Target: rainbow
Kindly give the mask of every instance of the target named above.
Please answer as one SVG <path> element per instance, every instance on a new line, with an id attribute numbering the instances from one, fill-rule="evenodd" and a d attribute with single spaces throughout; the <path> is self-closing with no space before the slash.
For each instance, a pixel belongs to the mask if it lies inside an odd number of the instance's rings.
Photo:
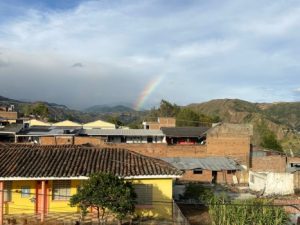
<path id="1" fill-rule="evenodd" d="M 141 108 L 147 100 L 151 94 L 157 87 L 162 81 L 163 80 L 163 76 L 158 76 L 156 77 L 148 83 L 140 94 L 138 99 L 137 100 L 134 105 L 134 109 L 136 110 L 140 110 Z"/>

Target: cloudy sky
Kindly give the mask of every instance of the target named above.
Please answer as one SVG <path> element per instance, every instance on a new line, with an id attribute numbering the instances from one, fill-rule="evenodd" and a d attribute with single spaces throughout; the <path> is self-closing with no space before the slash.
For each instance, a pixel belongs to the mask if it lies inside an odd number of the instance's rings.
<path id="1" fill-rule="evenodd" d="M 185 104 L 219 98 L 239 98 L 255 102 L 296 101 L 300 100 L 300 1 L 296 0 L 251 0 L 247 1 L 233 0 L 197 0 L 100 0 L 96 1 L 54 0 L 43 1 L 39 0 L 0 0 L 0 95 L 12 98 L 31 100 L 43 100 L 67 105 L 73 108 L 82 108 L 98 104 L 109 104 L 126 103 L 146 108 L 158 103 L 163 98 L 178 104 Z"/>

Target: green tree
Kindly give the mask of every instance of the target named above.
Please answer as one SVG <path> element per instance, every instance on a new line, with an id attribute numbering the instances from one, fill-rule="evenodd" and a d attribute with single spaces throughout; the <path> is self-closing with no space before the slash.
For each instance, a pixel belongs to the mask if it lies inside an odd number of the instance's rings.
<path id="1" fill-rule="evenodd" d="M 277 139 L 274 133 L 274 132 L 271 131 L 264 122 L 261 122 L 258 126 L 258 131 L 261 137 L 261 140 L 260 145 L 265 148 L 275 150 L 281 151 L 283 150 L 281 145 L 279 141 Z"/>
<path id="2" fill-rule="evenodd" d="M 187 108 L 183 108 L 185 109 L 181 109 L 179 113 L 177 114 L 176 119 L 176 126 L 180 127 L 185 126 L 199 126 L 199 115 L 192 110 Z"/>
<path id="3" fill-rule="evenodd" d="M 122 121 L 120 121 L 118 117 L 114 116 L 108 116 L 106 120 L 108 120 L 106 121 L 114 124 L 115 124 L 116 127 L 124 126 L 124 122 L 123 124 Z"/>
<path id="4" fill-rule="evenodd" d="M 167 101 L 162 99 L 160 103 L 159 114 L 160 117 L 175 117 L 180 110 L 180 107 L 175 104 L 171 104 L 171 103 Z"/>
<path id="5" fill-rule="evenodd" d="M 88 181 L 85 182 L 78 190 L 77 194 L 73 195 L 70 200 L 70 206 L 78 206 L 81 210 L 83 216 L 87 214 L 87 209 L 90 207 L 97 209 L 97 215 L 99 224 L 103 222 L 106 214 L 107 210 L 115 214 L 118 219 L 122 224 L 122 219 L 128 215 L 132 214 L 134 212 L 134 208 L 136 195 L 133 187 L 131 183 L 127 182 L 123 179 L 108 173 L 97 173 L 91 175 Z M 100 216 L 100 211 L 101 213 L 101 219 Z"/>

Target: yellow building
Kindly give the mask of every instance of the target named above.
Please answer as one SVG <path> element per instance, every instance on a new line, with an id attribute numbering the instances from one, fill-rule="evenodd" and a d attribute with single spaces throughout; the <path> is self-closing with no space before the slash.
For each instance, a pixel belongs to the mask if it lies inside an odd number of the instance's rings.
<path id="1" fill-rule="evenodd" d="M 0 176 L 0 203 L 4 206 L 2 215 L 0 211 L 0 224 L 3 224 L 3 215 L 14 215 L 18 214 L 29 215 L 38 215 L 42 221 L 49 215 L 55 213 L 71 213 L 75 214 L 79 212 L 77 207 L 70 207 L 69 202 L 70 196 L 74 195 L 81 183 L 88 179 L 89 174 L 97 172 L 109 172 L 125 178 L 133 183 L 138 197 L 137 198 L 136 213 L 141 216 L 168 219 L 172 219 L 172 195 L 173 179 L 179 177 L 181 172 L 165 162 L 160 160 L 144 156 L 124 149 L 107 149 L 93 148 L 81 146 L 40 146 L 0 145 L 0 166 L 1 164 Z"/>
<path id="2" fill-rule="evenodd" d="M 49 126 L 50 128 L 51 124 L 51 123 L 44 122 L 39 120 L 33 119 L 32 118 L 29 122 L 29 126 L 43 126 L 48 127 Z"/>
<path id="3" fill-rule="evenodd" d="M 58 123 L 53 123 L 52 126 L 57 127 L 81 127 L 82 125 L 82 124 L 68 120 L 64 120 L 66 121 L 56 122 Z"/>
<path id="4" fill-rule="evenodd" d="M 83 128 L 86 129 L 96 129 L 94 128 L 99 129 L 116 129 L 116 128 L 115 124 L 114 124 L 100 120 L 99 120 L 92 122 L 84 124 L 83 123 Z"/>

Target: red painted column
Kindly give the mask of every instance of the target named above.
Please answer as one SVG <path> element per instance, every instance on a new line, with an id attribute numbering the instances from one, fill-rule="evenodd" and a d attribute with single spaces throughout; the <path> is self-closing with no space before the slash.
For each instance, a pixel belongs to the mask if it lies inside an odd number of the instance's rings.
<path id="1" fill-rule="evenodd" d="M 45 216 L 45 200 L 46 196 L 45 193 L 46 195 L 45 185 L 45 181 L 42 181 L 41 186 L 42 191 L 41 192 L 41 197 L 40 195 L 41 199 L 41 222 L 44 222 Z"/>
<path id="2" fill-rule="evenodd" d="M 3 211 L 4 205 L 4 182 L 2 181 L 0 181 L 0 225 L 3 225 L 3 215 L 4 209 Z"/>

